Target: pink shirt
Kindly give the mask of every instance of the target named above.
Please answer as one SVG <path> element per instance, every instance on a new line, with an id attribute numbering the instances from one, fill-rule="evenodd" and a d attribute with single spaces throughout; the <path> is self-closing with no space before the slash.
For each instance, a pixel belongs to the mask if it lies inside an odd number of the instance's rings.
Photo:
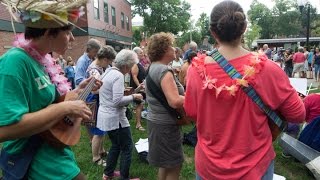
<path id="1" fill-rule="evenodd" d="M 306 97 L 305 96 L 304 103 L 306 111 L 306 121 L 307 123 L 311 123 L 312 120 L 319 116 L 320 116 L 320 94 L 311 94 Z"/>
<path id="2" fill-rule="evenodd" d="M 184 106 L 187 114 L 196 120 L 198 140 L 195 152 L 195 156 L 196 170 L 204 180 L 221 179 L 246 179 L 250 180 L 255 179 L 260 179 L 265 173 L 270 163 L 275 157 L 275 153 L 272 144 L 272 137 L 268 125 L 268 120 L 266 116 L 254 102 L 240 89 L 237 91 L 235 96 L 231 96 L 228 92 L 224 91 L 216 98 L 214 90 L 203 89 L 203 84 L 198 72 L 193 64 L 189 69 L 187 76 L 187 86 Z M 291 85 L 288 78 L 282 69 L 273 62 L 266 60 L 266 56 L 260 56 L 264 59 L 261 72 L 254 77 L 250 82 L 265 103 L 282 114 L 288 121 L 298 123 L 303 121 L 305 116 L 305 111 L 303 103 Z M 218 86 L 223 84 L 232 85 L 232 80 L 218 64 L 214 63 L 204 65 L 208 75 L 218 79 Z M 254 58 L 252 53 L 229 61 L 242 75 L 244 73 L 243 64 L 249 64 L 249 58 Z"/>
<path id="3" fill-rule="evenodd" d="M 304 53 L 300 52 L 298 52 L 294 54 L 293 58 L 293 62 L 296 63 L 304 63 L 306 59 Z"/>

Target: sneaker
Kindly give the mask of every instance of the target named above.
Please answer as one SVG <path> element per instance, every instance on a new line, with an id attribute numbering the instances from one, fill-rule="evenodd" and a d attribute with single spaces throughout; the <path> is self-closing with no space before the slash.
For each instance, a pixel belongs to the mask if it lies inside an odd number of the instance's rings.
<path id="1" fill-rule="evenodd" d="M 282 152 L 281 156 L 287 159 L 292 157 L 292 155 L 288 153 L 284 152 Z"/>

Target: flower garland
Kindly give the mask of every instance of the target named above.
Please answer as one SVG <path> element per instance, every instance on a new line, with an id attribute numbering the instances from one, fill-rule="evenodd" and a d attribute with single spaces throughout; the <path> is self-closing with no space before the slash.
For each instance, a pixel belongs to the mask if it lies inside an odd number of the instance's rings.
<path id="1" fill-rule="evenodd" d="M 51 13 L 41 11 L 37 11 L 36 7 L 35 10 L 24 10 L 20 11 L 20 17 L 22 21 L 26 21 L 30 20 L 33 22 L 39 21 L 40 19 L 51 20 L 58 19 L 64 22 L 68 22 L 68 20 L 75 21 L 80 17 L 84 15 L 85 13 L 84 8 L 85 10 L 84 6 L 82 6 L 77 9 L 72 9 L 70 10 L 66 9 L 60 10 L 53 14 Z M 55 5 L 54 3 L 53 6 Z"/>
<path id="2" fill-rule="evenodd" d="M 223 90 L 228 91 L 231 96 L 235 96 L 237 91 L 238 91 L 241 86 L 248 87 L 249 85 L 249 81 L 252 80 L 255 74 L 259 73 L 263 65 L 262 61 L 266 60 L 260 57 L 262 56 L 255 55 L 254 58 L 251 58 L 248 65 L 244 65 L 243 67 L 244 69 L 244 73 L 241 79 L 237 78 L 238 79 L 233 79 L 231 85 L 227 86 L 226 84 L 223 84 L 219 86 L 217 85 L 218 79 L 212 77 L 206 73 L 205 62 L 206 55 L 199 55 L 193 59 L 192 66 L 194 66 L 199 74 L 202 80 L 203 85 L 202 89 L 210 89 L 210 90 L 214 89 L 215 91 L 216 99 Z"/>
<path id="3" fill-rule="evenodd" d="M 43 55 L 42 55 L 34 48 L 32 46 L 30 42 L 24 38 L 24 34 L 17 34 L 15 37 L 15 42 L 14 40 L 13 45 L 14 47 L 18 47 L 23 49 L 34 59 L 38 62 L 45 68 L 45 72 L 50 76 L 51 81 L 56 87 L 60 95 L 63 95 L 67 93 L 71 89 L 71 85 L 67 80 L 67 78 L 60 72 L 63 72 L 61 66 L 58 64 L 56 64 L 54 59 L 49 54 Z"/>

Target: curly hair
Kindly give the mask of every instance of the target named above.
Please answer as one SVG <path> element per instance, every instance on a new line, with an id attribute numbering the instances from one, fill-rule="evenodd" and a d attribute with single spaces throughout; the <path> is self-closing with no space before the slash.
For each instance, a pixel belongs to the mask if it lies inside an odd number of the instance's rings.
<path id="1" fill-rule="evenodd" d="M 174 38 L 173 34 L 169 33 L 160 32 L 151 36 L 148 43 L 147 50 L 148 55 L 151 62 L 155 62 L 161 60 L 161 59 L 165 54 L 170 46 L 172 46 L 174 42 Z"/>

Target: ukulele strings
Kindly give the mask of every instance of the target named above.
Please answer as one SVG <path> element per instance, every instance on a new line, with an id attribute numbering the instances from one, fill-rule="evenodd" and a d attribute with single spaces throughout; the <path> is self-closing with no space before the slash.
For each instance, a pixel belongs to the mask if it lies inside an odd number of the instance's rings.
<path id="1" fill-rule="evenodd" d="M 91 90 L 94 85 L 95 80 L 93 77 L 88 84 L 85 89 L 80 95 L 78 99 L 81 100 L 85 100 L 90 92 L 91 92 Z"/>

